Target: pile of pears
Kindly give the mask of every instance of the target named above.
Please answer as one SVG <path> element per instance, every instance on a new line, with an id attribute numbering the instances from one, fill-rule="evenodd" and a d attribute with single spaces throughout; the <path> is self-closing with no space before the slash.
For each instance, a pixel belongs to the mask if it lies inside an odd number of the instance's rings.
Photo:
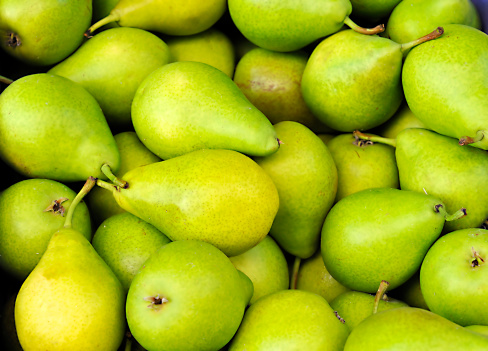
<path id="1" fill-rule="evenodd" d="M 0 163 L 3 175 L 0 190 L 0 350 L 137 351 L 202 350 L 488 350 L 488 68 L 488 1 L 480 0 L 178 0 L 4 0 L 0 2 L 0 59 Z"/>

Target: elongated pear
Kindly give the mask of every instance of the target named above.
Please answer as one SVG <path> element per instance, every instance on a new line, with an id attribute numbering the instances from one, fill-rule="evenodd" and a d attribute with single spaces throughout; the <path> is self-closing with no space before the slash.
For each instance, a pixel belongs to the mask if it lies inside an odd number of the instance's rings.
<path id="1" fill-rule="evenodd" d="M 164 160 L 203 148 L 236 150 L 250 156 L 265 156 L 276 152 L 279 147 L 276 133 L 271 123 L 262 112 L 253 106 L 229 76 L 216 68 L 204 63 L 187 61 L 170 63 L 152 72 L 140 85 L 135 95 L 132 106 L 132 120 L 135 131 L 139 138 L 148 149 Z"/>
<path id="2" fill-rule="evenodd" d="M 173 241 L 184 240 L 199 240 L 213 244 L 229 256 L 239 255 L 258 244 L 268 234 L 279 206 L 279 199 L 276 187 L 271 179 L 260 166 L 248 157 L 233 150 L 222 150 L 202 149 L 172 159 L 154 163 L 132 169 L 121 177 L 129 186 L 125 189 L 101 181 L 97 184 L 112 191 L 115 199 L 122 208 L 153 225 Z"/>

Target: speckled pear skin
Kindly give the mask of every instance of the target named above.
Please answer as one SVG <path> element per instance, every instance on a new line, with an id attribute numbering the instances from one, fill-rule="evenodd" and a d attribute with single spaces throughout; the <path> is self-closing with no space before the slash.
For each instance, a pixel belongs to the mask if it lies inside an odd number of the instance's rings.
<path id="1" fill-rule="evenodd" d="M 475 137 L 478 131 L 488 130 L 488 83 L 485 78 L 488 74 L 488 35 L 481 31 L 469 26 L 458 24 L 443 25 L 444 34 L 432 42 L 419 45 L 410 51 L 405 60 L 402 73 L 402 82 L 406 100 L 413 113 L 430 129 L 444 135 L 459 139 L 466 136 Z M 482 140 L 468 145 L 486 150 L 488 146 L 487 132 Z"/>
<path id="2" fill-rule="evenodd" d="M 126 130 L 131 126 L 131 106 L 133 98 L 138 87 L 148 74 L 171 61 L 171 57 L 169 49 L 165 42 L 155 35 L 147 31 L 136 28 L 124 28 L 120 27 L 110 29 L 96 34 L 69 57 L 51 68 L 48 73 L 60 75 L 80 84 L 96 98 L 108 122 L 112 129 Z"/>
<path id="3" fill-rule="evenodd" d="M 480 227 L 488 216 L 488 193 L 479 190 L 488 187 L 488 155 L 486 151 L 470 147 L 458 145 L 457 140 L 425 129 L 413 128 L 401 132 L 397 137 L 396 156 L 399 170 L 400 184 L 402 189 L 428 193 L 441 199 L 445 205 L 448 212 L 452 213 L 461 208 L 465 208 L 468 215 L 460 219 L 444 223 L 444 231 L 449 232 L 460 229 Z"/>
<path id="4" fill-rule="evenodd" d="M 332 0 L 320 1 L 308 0 L 304 1 L 284 0 L 228 0 L 229 12 L 235 25 L 246 38 L 259 47 L 277 52 L 289 52 L 299 50 L 318 39 L 336 32 L 344 26 L 344 20 L 352 11 L 350 0 Z"/>
<path id="5" fill-rule="evenodd" d="M 92 0 L 72 0 L 67 3 L 60 4 L 59 0 L 29 0 L 25 1 L 11 0 L 3 0 L 0 4 L 0 34 L 2 38 L 0 45 L 6 52 L 22 62 L 37 66 L 47 66 L 59 62 L 67 57 L 77 49 L 84 39 L 83 34 L 90 25 L 92 17 Z M 13 31 L 18 37 L 13 46 L 9 45 L 7 39 Z"/>
<path id="6" fill-rule="evenodd" d="M 443 203 L 438 198 L 418 192 L 388 188 L 376 188 L 361 191 L 347 196 L 334 205 L 326 218 L 322 231 L 321 249 L 325 265 L 335 279 L 352 290 L 372 293 L 376 293 L 381 281 L 385 280 L 390 283 L 389 288 L 393 289 L 408 280 L 419 268 L 428 249 L 441 233 L 445 220 L 444 215 L 435 211 L 435 206 Z"/>
<path id="7" fill-rule="evenodd" d="M 121 176 L 130 186 L 126 189 L 114 190 L 113 195 L 122 208 L 153 225 L 174 241 L 181 240 L 199 240 L 211 243 L 220 249 L 228 256 L 238 255 L 258 244 L 268 233 L 279 207 L 278 192 L 273 182 L 263 169 L 247 156 L 231 150 L 220 150 L 202 149 L 182 156 L 136 168 Z"/>
<path id="8" fill-rule="evenodd" d="M 15 306 L 15 322 L 19 340 L 24 350 L 114 350 L 118 348 L 125 334 L 125 295 L 121 284 L 111 270 L 96 252 L 87 239 L 79 232 L 73 229 L 63 228 L 53 234 L 47 249 L 39 263 L 24 282 L 17 296 Z M 34 297 L 37 303 L 31 302 Z"/>
<path id="9" fill-rule="evenodd" d="M 218 69 L 202 62 L 193 62 L 187 61 L 170 63 L 154 71 L 142 82 L 137 91 L 132 104 L 132 120 L 135 131 L 142 142 L 148 149 L 164 160 L 200 149 L 230 149 L 252 156 L 265 156 L 278 151 L 279 145 L 275 131 L 271 123 L 262 112 L 252 105 L 230 77 Z"/>
<path id="10" fill-rule="evenodd" d="M 400 45 L 386 38 L 375 35 L 364 35 L 348 29 L 329 36 L 316 46 L 311 55 L 304 71 L 301 84 L 303 97 L 306 103 L 316 117 L 326 125 L 335 130 L 345 132 L 351 132 L 355 130 L 367 130 L 378 126 L 387 121 L 397 111 L 403 100 L 403 94 L 401 80 L 401 74 L 403 55 Z"/>
<path id="11" fill-rule="evenodd" d="M 39 73 L 22 77 L 11 84 L 0 94 L 0 157 L 21 174 L 31 178 L 46 178 L 63 182 L 84 181 L 90 176 L 106 179 L 100 168 L 106 162 L 115 173 L 119 169 L 120 157 L 115 140 L 100 107 L 92 95 L 79 85 L 66 78 L 46 73 Z"/>

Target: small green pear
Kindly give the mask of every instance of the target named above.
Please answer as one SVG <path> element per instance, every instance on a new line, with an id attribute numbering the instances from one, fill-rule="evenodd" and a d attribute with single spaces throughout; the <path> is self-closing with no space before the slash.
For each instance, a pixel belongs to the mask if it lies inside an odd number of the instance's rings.
<path id="1" fill-rule="evenodd" d="M 114 215 L 102 222 L 93 235 L 92 244 L 96 251 L 112 270 L 122 284 L 126 292 L 127 292 L 134 276 L 146 260 L 162 246 L 171 241 L 166 236 L 150 224 L 129 213 L 125 212 L 120 214 Z"/>
<path id="2" fill-rule="evenodd" d="M 242 323 L 228 348 L 229 351 L 248 350 L 280 350 L 284 351 L 293 350 L 308 350 L 312 351 L 341 350 L 349 334 L 349 330 L 339 319 L 324 298 L 314 293 L 298 290 L 284 290 L 265 296 L 257 301 L 247 309 Z"/>
<path id="3" fill-rule="evenodd" d="M 203 148 L 236 150 L 250 156 L 264 156 L 277 152 L 279 145 L 275 131 L 269 120 L 254 106 L 249 101 L 229 76 L 218 69 L 202 62 L 185 61 L 170 63 L 152 72 L 140 85 L 135 95 L 132 106 L 132 122 L 137 135 L 147 148 L 164 160 Z"/>
<path id="4" fill-rule="evenodd" d="M 336 166 L 326 145 L 308 128 L 298 122 L 290 121 L 283 121 L 274 125 L 278 137 L 282 143 L 279 150 L 270 156 L 253 158 L 271 178 L 276 186 L 279 196 L 279 208 L 269 233 L 286 252 L 304 259 L 312 256 L 319 248 L 320 233 L 325 217 L 332 206 L 336 195 L 338 178 Z"/>
<path id="5" fill-rule="evenodd" d="M 50 69 L 48 73 L 59 75 L 78 83 L 94 96 L 101 108 L 111 128 L 126 129 L 131 126 L 131 106 L 133 98 L 138 87 L 147 75 L 156 69 L 170 62 L 171 58 L 169 49 L 166 43 L 155 35 L 145 30 L 134 28 L 124 28 L 120 27 L 103 31 L 87 41 L 70 56 Z"/>
<path id="6" fill-rule="evenodd" d="M 239 272 L 222 252 L 212 245 L 201 241 L 185 240 L 169 243 L 163 246 L 146 261 L 132 281 L 127 298 L 126 310 L 128 326 L 132 335 L 147 350 L 217 350 L 226 345 L 236 332 L 243 318 L 245 309 L 252 294 L 252 283 L 245 275 Z"/>
<path id="7" fill-rule="evenodd" d="M 235 151 L 225 150 L 202 149 L 181 156 L 135 168 L 124 174 L 121 178 L 128 184 L 126 189 L 99 180 L 96 184 L 111 191 L 118 204 L 127 211 L 153 225 L 172 240 L 199 240 L 211 243 L 220 249 L 228 256 L 238 255 L 257 245 L 268 234 L 279 207 L 279 198 L 277 189 L 272 180 L 258 164 L 248 157 Z"/>

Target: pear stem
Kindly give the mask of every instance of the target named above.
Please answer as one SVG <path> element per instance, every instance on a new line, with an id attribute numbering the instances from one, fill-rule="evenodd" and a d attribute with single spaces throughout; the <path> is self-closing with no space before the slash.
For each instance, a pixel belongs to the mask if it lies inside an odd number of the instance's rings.
<path id="1" fill-rule="evenodd" d="M 365 134 L 357 130 L 356 129 L 353 133 L 354 137 L 359 138 L 357 139 L 369 140 L 373 142 L 377 142 L 395 147 L 396 147 L 396 139 L 387 138 L 378 136 L 373 136 Z"/>
<path id="2" fill-rule="evenodd" d="M 0 75 L 0 82 L 9 85 L 14 82 L 13 81 L 13 80 Z"/>
<path id="3" fill-rule="evenodd" d="M 481 141 L 484 137 L 484 133 L 486 133 L 482 130 L 478 131 L 477 131 L 476 135 L 473 139 L 473 137 L 465 136 L 460 138 L 459 141 L 459 145 L 463 146 Z"/>
<path id="4" fill-rule="evenodd" d="M 429 41 L 435 39 L 439 37 L 444 33 L 444 29 L 441 27 L 437 27 L 434 31 L 422 37 L 417 39 L 400 45 L 401 46 L 400 51 L 405 55 L 410 49 L 427 41 Z"/>
<path id="5" fill-rule="evenodd" d="M 132 338 L 130 337 L 126 337 L 126 341 L 124 351 L 131 351 L 132 347 Z"/>
<path id="6" fill-rule="evenodd" d="M 102 173 L 104 173 L 107 178 L 113 182 L 116 185 L 120 187 L 125 189 L 128 188 L 129 184 L 125 181 L 116 177 L 113 173 L 109 165 L 107 164 L 103 164 L 101 168 Z"/>
<path id="7" fill-rule="evenodd" d="M 346 17 L 344 21 L 344 25 L 345 24 L 352 29 L 357 32 L 362 34 L 371 35 L 379 34 L 385 30 L 385 28 L 384 24 L 377 25 L 376 27 L 372 28 L 365 28 L 361 27 L 355 23 L 348 17 Z"/>
<path id="8" fill-rule="evenodd" d="M 299 257 L 295 257 L 292 272 L 290 279 L 290 289 L 296 289 L 297 285 L 298 273 L 300 266 L 301 262 L 301 258 Z"/>
<path id="9" fill-rule="evenodd" d="M 441 204 L 437 204 L 434 208 L 435 212 L 441 213 L 444 217 L 446 222 L 447 221 L 451 221 L 456 220 L 462 218 L 467 215 L 466 209 L 464 208 L 459 209 L 459 210 L 452 214 L 448 214 L 443 205 Z"/>
<path id="10" fill-rule="evenodd" d="M 97 178 L 96 185 L 101 187 L 112 192 L 118 190 L 118 187 L 115 185 L 104 181 Z"/>
<path id="11" fill-rule="evenodd" d="M 84 197 L 93 188 L 97 181 L 97 178 L 90 176 L 87 180 L 78 194 L 76 195 L 67 211 L 66 219 L 64 224 L 64 228 L 71 228 L 72 224 L 72 218 L 76 207 L 81 201 Z"/>
<path id="12" fill-rule="evenodd" d="M 384 280 L 383 279 L 380 283 L 379 287 L 375 296 L 373 311 L 373 314 L 377 313 L 380 300 L 383 299 L 384 296 L 389 286 L 389 282 Z"/>
<path id="13" fill-rule="evenodd" d="M 85 37 L 89 38 L 93 37 L 93 32 L 103 26 L 107 24 L 112 22 L 116 22 L 120 20 L 120 15 L 117 11 L 112 11 L 109 15 L 103 18 L 97 22 L 92 25 L 84 34 Z"/>

